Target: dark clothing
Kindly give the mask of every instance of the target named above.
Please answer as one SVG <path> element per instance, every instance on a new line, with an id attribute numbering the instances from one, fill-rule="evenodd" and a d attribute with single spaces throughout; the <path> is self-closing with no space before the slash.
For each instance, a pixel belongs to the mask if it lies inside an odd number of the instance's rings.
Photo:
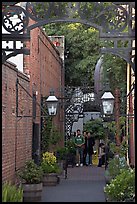
<path id="1" fill-rule="evenodd" d="M 104 153 L 100 156 L 99 160 L 98 167 L 102 167 L 100 166 L 105 165 L 105 169 L 106 168 L 108 164 L 109 154 L 109 149 L 108 145 L 98 145 L 102 148 L 103 152 L 101 153 Z"/>
<path id="2" fill-rule="evenodd" d="M 92 154 L 94 154 L 93 147 L 95 145 L 95 141 L 93 137 L 88 137 L 90 138 L 85 137 L 85 144 L 83 159 L 84 160 L 83 163 L 86 164 L 86 157 L 88 152 L 89 156 L 89 164 L 92 164 Z"/>
<path id="3" fill-rule="evenodd" d="M 105 155 L 102 155 L 99 159 L 98 167 L 102 167 L 100 166 L 105 165 L 105 159 L 106 161 Z"/>
<path id="4" fill-rule="evenodd" d="M 91 138 L 88 138 L 87 143 L 87 152 L 90 154 L 88 155 L 94 154 L 93 147 L 95 145 L 95 141 L 93 137 L 89 137 Z"/>

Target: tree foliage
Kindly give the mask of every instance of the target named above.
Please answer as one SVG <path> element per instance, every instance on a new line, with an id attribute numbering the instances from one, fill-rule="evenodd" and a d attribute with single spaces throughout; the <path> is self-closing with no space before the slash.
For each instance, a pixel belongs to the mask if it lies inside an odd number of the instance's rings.
<path id="1" fill-rule="evenodd" d="M 59 36 L 65 36 L 65 63 L 64 61 L 65 67 L 65 85 L 74 86 L 79 86 L 83 84 L 82 82 L 86 80 L 89 86 L 94 86 L 94 75 L 95 67 L 101 55 L 100 48 L 105 47 L 113 47 L 113 42 L 111 41 L 108 42 L 99 40 L 99 31 L 94 28 L 88 26 L 80 23 L 52 23 L 44 26 L 47 35 L 52 36 L 52 35 Z M 120 89 L 121 93 L 120 101 L 121 107 L 121 113 L 124 113 L 126 109 L 126 91 L 127 81 L 126 74 L 127 65 L 126 61 L 118 56 L 109 53 L 104 54 L 103 62 L 102 67 L 103 65 L 103 76 L 102 83 L 105 83 L 105 79 L 109 79 L 111 89 L 113 94 L 116 88 Z M 119 41 L 117 46 L 122 47 L 122 41 Z"/>
<path id="2" fill-rule="evenodd" d="M 105 130 L 103 126 L 102 120 L 98 119 L 94 119 L 96 120 L 92 120 L 85 123 L 83 128 L 85 132 L 86 131 L 91 132 L 91 133 L 95 138 L 96 139 L 105 139 L 105 134 L 106 136 Z"/>
<path id="3" fill-rule="evenodd" d="M 87 76 L 87 81 L 89 80 L 89 84 L 93 86 L 94 76 L 94 71 L 96 63 L 100 55 L 99 50 L 100 50 L 99 43 L 99 35 L 98 31 L 93 28 L 78 23 L 54 24 L 55 23 L 48 25 L 45 26 L 46 33 L 49 35 L 57 35 L 61 36 L 64 35 L 65 37 L 65 79 L 66 85 L 70 85 L 77 86 L 82 84 L 81 79 L 86 75 L 84 74 L 88 73 L 89 78 Z"/>
<path id="4" fill-rule="evenodd" d="M 66 85 L 81 85 L 81 83 L 80 79 L 84 78 L 86 75 L 88 81 L 89 81 L 90 86 L 94 84 L 94 73 L 96 64 L 98 60 L 101 55 L 100 50 L 106 43 L 99 40 L 99 32 L 95 29 L 86 25 L 85 25 L 78 23 L 67 23 L 63 24 L 59 23 L 57 24 L 53 23 L 45 26 L 44 25 L 47 35 L 65 36 L 65 79 Z M 127 66 L 125 61 L 119 57 L 111 54 L 105 54 L 104 57 L 103 64 L 103 68 L 104 78 L 108 77 L 111 83 L 112 92 L 116 87 L 120 88 L 122 92 L 125 92 L 126 86 L 126 70 Z"/>

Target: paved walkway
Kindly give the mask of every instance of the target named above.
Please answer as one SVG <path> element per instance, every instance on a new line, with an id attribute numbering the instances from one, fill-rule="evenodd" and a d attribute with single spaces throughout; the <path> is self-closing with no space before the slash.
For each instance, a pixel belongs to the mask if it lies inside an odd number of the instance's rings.
<path id="1" fill-rule="evenodd" d="M 103 190 L 103 189 L 105 185 L 104 170 L 105 172 L 104 168 L 96 167 L 97 166 L 88 167 L 85 166 L 81 167 L 77 167 L 71 168 L 73 167 L 68 167 L 68 175 L 67 179 L 64 179 L 64 177 L 61 177 L 60 183 L 56 186 L 49 186 L 43 187 L 42 200 L 42 202 L 106 202 L 105 200 L 105 196 Z"/>

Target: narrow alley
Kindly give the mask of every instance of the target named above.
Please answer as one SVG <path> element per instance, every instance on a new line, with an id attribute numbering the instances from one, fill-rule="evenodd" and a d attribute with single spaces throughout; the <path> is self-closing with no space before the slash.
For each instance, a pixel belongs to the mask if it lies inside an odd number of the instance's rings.
<path id="1" fill-rule="evenodd" d="M 81 167 L 68 167 L 67 178 L 65 180 L 63 174 L 60 179 L 60 183 L 56 186 L 49 186 L 43 187 L 42 200 L 42 202 L 106 202 L 104 193 L 103 189 L 105 185 L 105 179 L 104 174 L 105 170 L 102 166 L 101 168 L 96 166 L 85 166 Z"/>

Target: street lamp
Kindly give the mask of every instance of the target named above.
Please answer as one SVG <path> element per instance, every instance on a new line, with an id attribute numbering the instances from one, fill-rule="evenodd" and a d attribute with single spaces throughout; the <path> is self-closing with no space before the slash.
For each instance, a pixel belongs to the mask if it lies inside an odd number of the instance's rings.
<path id="1" fill-rule="evenodd" d="M 102 106 L 104 115 L 108 116 L 113 114 L 114 104 L 114 97 L 111 92 L 105 92 L 102 96 L 101 98 L 102 102 Z"/>
<path id="2" fill-rule="evenodd" d="M 55 116 L 57 111 L 58 100 L 54 94 L 54 93 L 53 89 L 51 92 L 50 90 L 50 95 L 47 99 L 46 101 L 49 115 L 51 116 Z"/>

